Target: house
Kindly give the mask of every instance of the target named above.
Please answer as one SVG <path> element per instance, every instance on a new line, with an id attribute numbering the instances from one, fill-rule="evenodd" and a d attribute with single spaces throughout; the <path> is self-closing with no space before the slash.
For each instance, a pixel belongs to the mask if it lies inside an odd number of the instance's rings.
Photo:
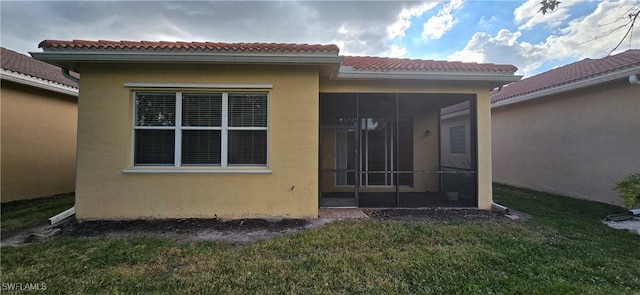
<path id="1" fill-rule="evenodd" d="M 73 192 L 75 187 L 76 141 L 77 107 L 78 86 L 76 82 L 64 76 L 60 68 L 8 49 L 1 48 L 1 67 L 0 71 L 1 87 L 0 91 L 1 101 L 1 189 L 0 198 L 3 203 L 13 201 L 49 196 L 57 194 Z"/>
<path id="2" fill-rule="evenodd" d="M 586 59 L 527 78 L 504 87 L 492 95 L 492 123 L 493 177 L 495 182 L 607 203 L 621 205 L 618 195 L 612 188 L 619 181 L 631 173 L 640 171 L 640 59 L 640 50 L 636 49 L 599 59 Z"/>
<path id="3" fill-rule="evenodd" d="M 76 186 L 76 219 L 185 218 L 239 218 L 272 217 L 316 218 L 320 207 L 394 207 L 459 206 L 491 209 L 490 89 L 520 79 L 514 66 L 376 57 L 340 56 L 338 46 L 313 44 L 119 41 L 45 40 L 39 44 L 43 52 L 31 53 L 34 58 L 81 73 L 78 124 L 78 174 Z M 473 140 L 468 148 L 472 156 L 469 170 L 460 173 L 476 188 L 471 197 L 448 203 L 442 193 L 441 180 L 453 174 L 440 168 L 440 114 L 442 109 L 460 103 L 468 103 L 472 122 L 469 132 Z"/>

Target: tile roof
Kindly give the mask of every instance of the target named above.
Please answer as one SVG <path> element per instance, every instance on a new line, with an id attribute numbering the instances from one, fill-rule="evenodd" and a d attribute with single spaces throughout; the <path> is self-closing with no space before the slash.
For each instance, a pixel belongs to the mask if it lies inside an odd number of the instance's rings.
<path id="1" fill-rule="evenodd" d="M 65 77 L 62 73 L 61 68 L 35 59 L 17 52 L 2 47 L 0 57 L 1 68 L 6 70 L 57 83 L 76 88 L 78 88 L 78 84 L 75 82 Z"/>
<path id="2" fill-rule="evenodd" d="M 272 53 L 276 52 L 283 53 L 333 53 L 338 54 L 339 48 L 335 45 L 276 43 L 233 43 L 211 42 L 178 42 L 156 41 L 114 41 L 100 40 L 96 41 L 78 40 L 67 41 L 55 40 L 44 40 L 39 45 L 40 48 L 49 49 L 83 49 L 114 50 L 129 50 L 138 51 L 142 50 L 165 51 L 208 51 L 231 52 L 253 52 Z"/>
<path id="3" fill-rule="evenodd" d="M 503 87 L 501 91 L 492 93 L 492 104 L 501 101 L 547 89 L 564 85 L 620 70 L 635 66 L 640 66 L 640 49 L 632 49 L 618 54 L 598 59 L 585 59 L 518 81 Z"/>
<path id="4" fill-rule="evenodd" d="M 155 41 L 113 41 L 99 40 L 95 41 L 77 40 L 66 41 L 54 40 L 44 40 L 38 46 L 44 49 L 40 56 L 57 53 L 61 54 L 92 53 L 100 55 L 116 55 L 120 53 L 137 53 L 131 58 L 144 58 L 148 62 L 155 53 L 174 53 L 184 56 L 198 57 L 200 61 L 205 61 L 208 55 L 214 56 L 219 55 L 232 56 L 236 54 L 243 57 L 259 57 L 262 53 L 269 57 L 286 58 L 325 58 L 319 62 L 343 67 L 347 75 L 370 74 L 405 74 L 421 76 L 438 75 L 444 73 L 451 75 L 463 74 L 467 76 L 513 76 L 518 69 L 512 65 L 501 65 L 486 63 L 471 63 L 383 57 L 359 56 L 340 56 L 338 46 L 331 44 L 327 45 L 317 44 L 267 43 L 232 43 L 210 42 L 177 42 Z M 299 59 L 302 64 L 308 60 Z M 505 80 L 497 83 L 505 83 L 510 80 Z"/>
<path id="5" fill-rule="evenodd" d="M 421 72 L 430 71 L 461 71 L 482 72 L 486 71 L 495 72 L 513 72 L 518 71 L 516 67 L 512 65 L 480 64 L 476 63 L 443 61 L 425 60 L 416 59 L 396 58 L 361 56 L 345 56 L 342 65 L 351 67 L 356 70 L 381 71 L 417 71 Z"/>

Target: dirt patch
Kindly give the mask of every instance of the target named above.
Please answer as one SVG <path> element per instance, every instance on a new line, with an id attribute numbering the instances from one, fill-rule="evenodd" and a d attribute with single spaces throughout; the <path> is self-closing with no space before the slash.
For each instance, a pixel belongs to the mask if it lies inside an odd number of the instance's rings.
<path id="1" fill-rule="evenodd" d="M 223 221 L 216 219 L 167 219 L 165 220 L 134 220 L 112 221 L 91 221 L 79 222 L 72 220 L 56 226 L 59 230 L 52 238 L 83 238 L 106 237 L 131 238 L 138 237 L 156 237 L 183 240 L 218 240 L 238 242 L 254 242 L 285 233 L 295 233 L 305 228 L 309 223 L 304 219 L 284 219 L 276 220 L 254 219 L 247 219 Z"/>
<path id="2" fill-rule="evenodd" d="M 505 214 L 495 211 L 488 210 L 437 208 L 422 208 L 420 209 L 364 209 L 363 212 L 372 219 L 383 220 L 393 220 L 407 222 L 468 222 L 510 220 Z"/>

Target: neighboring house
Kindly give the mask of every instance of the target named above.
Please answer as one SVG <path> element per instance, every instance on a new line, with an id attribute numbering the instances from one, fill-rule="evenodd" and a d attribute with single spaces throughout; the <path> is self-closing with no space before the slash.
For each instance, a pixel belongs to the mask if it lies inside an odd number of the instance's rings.
<path id="1" fill-rule="evenodd" d="M 76 188 L 76 217 L 80 219 L 131 218 L 239 218 L 279 216 L 302 218 L 317 217 L 319 207 L 377 207 L 468 206 L 490 210 L 492 200 L 490 124 L 490 89 L 519 79 L 515 66 L 371 57 L 340 56 L 337 45 L 323 45 L 258 43 L 65 41 L 45 40 L 40 45 L 44 52 L 31 54 L 36 58 L 80 73 L 78 148 L 78 174 Z M 468 148 L 473 155 L 468 175 L 477 189 L 471 199 L 448 204 L 441 191 L 440 142 L 440 109 L 463 102 L 469 103 L 472 121 L 469 133 L 475 139 Z"/>
<path id="2" fill-rule="evenodd" d="M 78 89 L 77 83 L 65 77 L 60 68 L 1 47 L 1 68 L 0 72 L 1 84 L 0 96 L 1 102 L 1 201 L 5 202 L 42 197 L 63 193 L 73 192 L 75 188 L 77 103 Z"/>
<path id="3" fill-rule="evenodd" d="M 492 120 L 493 176 L 495 182 L 613 204 L 621 204 L 618 194 L 612 190 L 615 183 L 631 173 L 640 172 L 640 56 L 640 50 L 629 50 L 622 53 L 600 59 L 585 59 L 508 85 L 492 95 Z"/>

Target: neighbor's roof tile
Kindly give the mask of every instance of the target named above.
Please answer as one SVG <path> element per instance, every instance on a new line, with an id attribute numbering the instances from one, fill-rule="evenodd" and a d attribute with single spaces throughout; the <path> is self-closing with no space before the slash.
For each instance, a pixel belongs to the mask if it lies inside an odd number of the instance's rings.
<path id="1" fill-rule="evenodd" d="M 1 68 L 7 70 L 34 77 L 54 82 L 68 86 L 78 88 L 78 84 L 74 81 L 70 80 L 63 75 L 60 68 L 56 66 L 43 62 L 17 52 L 2 47 L 0 56 L 1 64 Z"/>
<path id="2" fill-rule="evenodd" d="M 585 59 L 530 77 L 503 87 L 501 91 L 492 93 L 492 103 L 509 99 L 519 96 L 575 82 L 593 77 L 629 67 L 640 65 L 640 49 L 632 49 L 622 53 L 598 59 Z"/>
<path id="3" fill-rule="evenodd" d="M 40 48 L 72 49 L 104 49 L 133 50 L 178 50 L 240 52 L 274 52 L 317 53 L 327 52 L 338 54 L 339 49 L 336 45 L 306 44 L 276 43 L 233 43 L 211 42 L 178 42 L 156 41 L 114 41 L 100 40 L 96 41 L 78 40 L 67 41 L 55 40 L 44 40 L 39 45 Z"/>
<path id="4" fill-rule="evenodd" d="M 516 67 L 512 65 L 483 64 L 464 62 L 439 61 L 401 58 L 374 57 L 365 56 L 345 56 L 342 65 L 352 67 L 356 70 L 383 71 L 469 71 L 486 71 L 513 72 L 518 71 Z"/>

